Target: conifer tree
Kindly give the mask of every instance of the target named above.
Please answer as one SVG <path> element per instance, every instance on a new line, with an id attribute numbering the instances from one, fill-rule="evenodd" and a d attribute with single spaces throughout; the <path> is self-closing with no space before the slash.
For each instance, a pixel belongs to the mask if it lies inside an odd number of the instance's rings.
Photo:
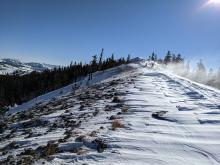
<path id="1" fill-rule="evenodd" d="M 203 83 L 207 80 L 203 79 L 207 76 L 206 71 L 206 69 L 202 61 L 201 59 L 199 63 L 197 63 L 196 73 L 196 77 L 195 78 L 197 82 L 199 82 Z"/>
<path id="2" fill-rule="evenodd" d="M 100 54 L 99 61 L 99 70 L 101 70 L 101 68 L 103 57 L 104 49 L 102 49 Z"/>
<path id="3" fill-rule="evenodd" d="M 150 55 L 151 59 L 149 60 L 153 61 L 157 61 L 157 55 L 153 52 L 151 56 Z"/>
<path id="4" fill-rule="evenodd" d="M 127 59 L 127 63 L 129 63 L 131 58 L 130 55 L 131 54 L 128 54 Z"/>
<path id="5" fill-rule="evenodd" d="M 173 63 L 177 63 L 177 59 L 175 54 L 173 54 L 172 57 L 172 61 Z"/>
<path id="6" fill-rule="evenodd" d="M 167 64 L 171 62 L 172 58 L 171 52 L 169 51 L 168 51 L 164 59 L 164 63 Z"/>
<path id="7" fill-rule="evenodd" d="M 179 63 L 185 62 L 184 61 L 184 60 L 181 56 L 181 54 L 178 54 L 176 58 L 176 62 Z"/>

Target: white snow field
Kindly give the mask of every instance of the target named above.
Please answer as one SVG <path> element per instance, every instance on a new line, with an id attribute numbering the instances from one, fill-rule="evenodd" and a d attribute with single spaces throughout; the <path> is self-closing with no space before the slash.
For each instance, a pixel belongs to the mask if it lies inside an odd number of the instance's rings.
<path id="1" fill-rule="evenodd" d="M 159 66 L 153 69 L 147 68 L 145 62 L 137 64 L 131 64 L 125 65 L 101 72 L 95 73 L 92 81 L 88 82 L 86 78 L 77 84 L 77 89 L 70 88 L 61 94 L 56 91 L 44 96 L 40 96 L 40 101 L 36 99 L 24 104 L 11 109 L 3 119 L 8 125 L 0 135 L 0 161 L 5 162 L 23 160 L 23 155 L 30 156 L 30 163 L 37 164 L 69 164 L 132 165 L 212 165 L 220 164 L 220 91 L 191 81 L 175 75 L 167 71 L 161 70 Z M 45 147 L 50 143 L 54 144 L 55 148 L 54 152 L 50 151 L 45 152 Z M 23 151 L 31 148 L 35 153 L 31 154 Z M 34 123 L 37 119 L 42 121 L 35 124 L 23 124 L 29 122 Z M 112 123 L 118 123 L 118 126 L 113 126 Z M 42 102 L 45 97 L 46 101 Z"/>
<path id="2" fill-rule="evenodd" d="M 12 74 L 17 71 L 17 74 L 22 75 L 30 73 L 34 71 L 39 72 L 41 72 L 48 69 L 50 70 L 55 68 L 59 66 L 41 63 L 31 62 L 28 63 L 22 62 L 16 59 L 4 58 L 5 59 L 0 59 L 0 75 Z"/>

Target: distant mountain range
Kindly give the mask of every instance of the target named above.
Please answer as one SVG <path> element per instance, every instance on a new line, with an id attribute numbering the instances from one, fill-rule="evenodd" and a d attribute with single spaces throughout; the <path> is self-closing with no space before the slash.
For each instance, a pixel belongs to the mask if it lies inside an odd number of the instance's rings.
<path id="1" fill-rule="evenodd" d="M 30 62 L 27 63 L 19 61 L 21 60 L 5 58 L 4 59 L 0 59 L 0 73 L 1 75 L 6 74 L 11 74 L 15 72 L 18 72 L 18 74 L 25 74 L 29 73 L 33 71 L 41 72 L 47 69 L 52 69 L 59 66 L 47 64 L 42 63 Z"/>
<path id="2" fill-rule="evenodd" d="M 3 58 L 5 59 L 0 59 L 0 75 L 11 74 L 17 72 L 17 74 L 22 75 L 30 73 L 34 71 L 41 72 L 48 69 L 50 70 L 56 68 L 56 67 L 58 68 L 60 66 L 48 64 L 43 63 L 29 62 L 23 62 L 17 59 Z M 141 58 L 138 57 L 131 59 L 131 62 L 135 63 L 144 60 Z"/>

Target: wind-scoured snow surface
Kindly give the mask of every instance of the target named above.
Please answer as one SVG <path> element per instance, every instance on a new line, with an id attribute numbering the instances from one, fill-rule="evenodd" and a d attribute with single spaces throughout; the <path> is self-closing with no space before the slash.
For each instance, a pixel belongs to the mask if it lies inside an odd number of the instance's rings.
<path id="1" fill-rule="evenodd" d="M 117 164 L 181 165 L 210 165 L 220 164 L 220 91 L 191 81 L 162 70 L 157 65 L 155 69 L 146 67 L 145 61 L 138 63 L 125 65 L 94 74 L 92 82 L 85 79 L 69 86 L 40 97 L 29 102 L 11 109 L 2 119 L 0 134 L 0 163 L 22 161 L 26 163 L 41 164 L 107 164 Z"/>

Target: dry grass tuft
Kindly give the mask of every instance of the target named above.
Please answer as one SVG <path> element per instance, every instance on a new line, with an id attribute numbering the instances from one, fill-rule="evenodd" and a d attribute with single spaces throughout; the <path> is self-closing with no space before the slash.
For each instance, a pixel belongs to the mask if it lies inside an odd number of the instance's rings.
<path id="1" fill-rule="evenodd" d="M 121 112 L 123 113 L 128 112 L 128 108 L 126 107 L 122 107 Z"/>
<path id="2" fill-rule="evenodd" d="M 58 144 L 56 144 L 48 143 L 46 147 L 44 147 L 43 152 L 44 153 L 42 153 L 44 157 L 49 157 L 51 155 L 55 155 L 53 154 L 57 153 L 58 149 Z"/>
<path id="3" fill-rule="evenodd" d="M 79 155 L 84 155 L 88 153 L 88 150 L 81 148 L 77 149 L 77 150 L 76 154 Z"/>
<path id="4" fill-rule="evenodd" d="M 115 130 L 117 128 L 123 128 L 125 126 L 118 120 L 114 120 L 112 123 L 112 130 Z"/>

